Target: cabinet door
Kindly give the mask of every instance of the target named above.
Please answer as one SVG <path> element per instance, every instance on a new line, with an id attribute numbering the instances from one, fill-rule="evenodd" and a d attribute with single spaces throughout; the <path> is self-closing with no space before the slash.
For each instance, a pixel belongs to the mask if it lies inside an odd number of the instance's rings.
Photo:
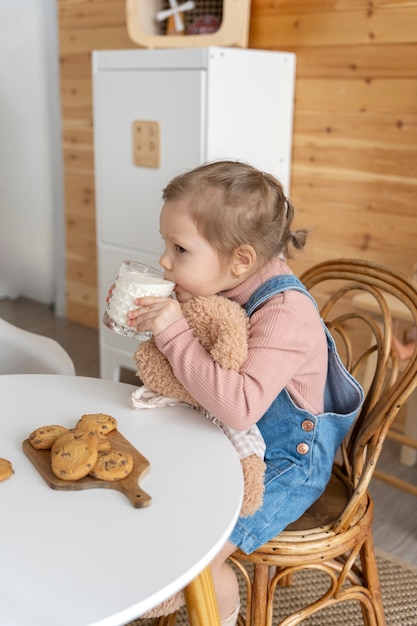
<path id="1" fill-rule="evenodd" d="M 98 236 L 99 242 L 158 254 L 163 247 L 159 232 L 159 214 L 162 203 L 161 197 L 163 188 L 172 177 L 201 163 L 204 156 L 206 71 L 202 70 L 102 70 L 95 76 L 94 109 Z M 160 126 L 160 166 L 156 168 L 135 166 L 133 159 L 133 125 L 134 121 L 157 121 Z"/>

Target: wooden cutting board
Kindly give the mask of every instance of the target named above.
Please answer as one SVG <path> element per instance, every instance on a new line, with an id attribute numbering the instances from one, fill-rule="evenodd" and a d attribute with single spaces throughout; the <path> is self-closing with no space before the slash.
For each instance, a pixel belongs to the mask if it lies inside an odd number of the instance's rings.
<path id="1" fill-rule="evenodd" d="M 51 455 L 50 450 L 37 450 L 33 448 L 28 439 L 24 440 L 22 445 L 24 452 L 50 487 L 55 490 L 70 491 L 81 490 L 93 488 L 104 488 L 118 490 L 128 497 L 135 508 L 142 508 L 150 505 L 151 501 L 151 497 L 139 487 L 139 479 L 146 474 L 150 467 L 149 461 L 124 437 L 116 429 L 107 435 L 108 438 L 111 442 L 112 448 L 128 452 L 132 455 L 134 462 L 133 470 L 126 478 L 116 481 L 104 481 L 88 476 L 76 481 L 67 481 L 57 478 L 52 471 L 51 466 Z"/>

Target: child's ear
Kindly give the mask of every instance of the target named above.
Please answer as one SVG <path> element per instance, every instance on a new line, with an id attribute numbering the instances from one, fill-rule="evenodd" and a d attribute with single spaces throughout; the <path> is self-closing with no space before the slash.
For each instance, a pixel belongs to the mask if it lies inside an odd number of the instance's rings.
<path id="1" fill-rule="evenodd" d="M 256 252 L 252 246 L 247 244 L 243 244 L 236 247 L 233 253 L 232 258 L 231 265 L 231 269 L 233 276 L 238 277 L 242 277 L 246 273 L 252 270 L 257 260 L 257 256 Z"/>

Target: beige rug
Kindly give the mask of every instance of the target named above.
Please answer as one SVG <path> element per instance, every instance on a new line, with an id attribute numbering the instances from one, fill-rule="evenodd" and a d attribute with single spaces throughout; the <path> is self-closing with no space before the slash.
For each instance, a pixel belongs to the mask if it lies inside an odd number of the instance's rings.
<path id="1" fill-rule="evenodd" d="M 387 553 L 377 551 L 377 561 L 382 591 L 386 621 L 387 626 L 417 626 L 417 567 L 407 563 Z M 274 625 L 299 607 L 301 602 L 305 604 L 312 601 L 324 591 L 328 585 L 328 578 L 320 572 L 309 571 L 296 574 L 291 587 L 279 589 L 276 594 L 274 614 Z M 302 622 L 306 626 L 363 626 L 359 602 L 351 601 L 328 608 Z M 153 626 L 157 624 L 157 620 L 144 620 L 136 619 L 127 626 Z M 177 617 L 176 626 L 190 626 L 184 608 Z M 245 591 L 241 584 L 241 596 L 244 603 Z"/>

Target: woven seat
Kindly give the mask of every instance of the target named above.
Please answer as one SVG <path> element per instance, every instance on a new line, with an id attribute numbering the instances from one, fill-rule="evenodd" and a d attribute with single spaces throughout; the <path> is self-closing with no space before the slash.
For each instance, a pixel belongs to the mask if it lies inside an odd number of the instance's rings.
<path id="1" fill-rule="evenodd" d="M 310 568 L 327 573 L 330 586 L 321 597 L 279 622 L 281 626 L 292 626 L 332 604 L 352 600 L 360 601 L 364 625 L 369 626 L 385 626 L 385 621 L 372 537 L 373 507 L 368 488 L 387 433 L 400 408 L 417 385 L 417 358 L 416 349 L 404 368 L 399 368 L 396 353 L 391 349 L 392 323 L 390 309 L 386 301 L 387 294 L 407 308 L 413 323 L 417 325 L 417 301 L 416 282 L 392 269 L 366 261 L 341 259 L 322 263 L 305 272 L 301 279 L 320 305 L 321 314 L 337 343 L 340 355 L 346 366 L 360 382 L 370 358 L 373 364 L 372 382 L 367 390 L 364 405 L 351 431 L 343 442 L 329 483 L 324 493 L 306 513 L 283 532 L 248 556 L 238 550 L 229 559 L 245 578 L 247 589 L 246 616 L 239 616 L 239 624 L 247 626 L 277 626 L 272 616 L 274 596 L 278 586 L 290 584 L 293 575 L 299 570 Z M 379 311 L 377 323 L 373 314 L 358 310 L 351 302 L 355 294 L 364 292 L 373 298 Z"/>

